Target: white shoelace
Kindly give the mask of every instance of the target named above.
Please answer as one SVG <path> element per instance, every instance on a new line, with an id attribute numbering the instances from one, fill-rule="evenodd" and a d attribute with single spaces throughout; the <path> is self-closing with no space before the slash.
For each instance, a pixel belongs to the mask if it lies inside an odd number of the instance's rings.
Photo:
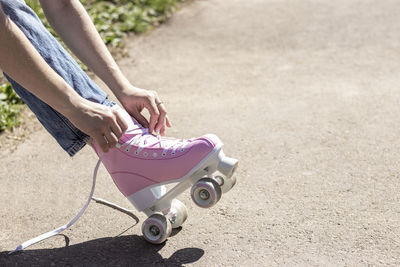
<path id="1" fill-rule="evenodd" d="M 14 250 L 8 253 L 8 255 L 9 255 L 15 252 L 20 251 L 34 244 L 53 236 L 58 234 L 62 232 L 70 227 L 82 216 L 89 205 L 93 195 L 95 188 L 98 170 L 101 162 L 102 153 L 94 169 L 92 187 L 88 198 L 85 204 L 75 217 L 69 222 L 66 224 L 49 232 L 45 233 L 27 241 L 21 244 Z"/>
<path id="2" fill-rule="evenodd" d="M 174 155 L 179 147 L 183 153 L 185 147 L 189 142 L 188 140 L 184 140 L 170 139 L 157 135 L 157 136 L 149 133 L 147 128 L 137 128 L 135 129 L 129 130 L 124 134 L 131 134 L 135 136 L 128 141 L 121 145 L 122 144 L 116 145 L 119 147 L 126 145 L 126 151 L 129 152 L 132 147 L 139 147 L 134 153 L 138 154 L 145 148 L 151 147 L 155 147 L 164 148 L 162 154 L 164 157 L 169 149 L 171 150 L 171 154 Z"/>

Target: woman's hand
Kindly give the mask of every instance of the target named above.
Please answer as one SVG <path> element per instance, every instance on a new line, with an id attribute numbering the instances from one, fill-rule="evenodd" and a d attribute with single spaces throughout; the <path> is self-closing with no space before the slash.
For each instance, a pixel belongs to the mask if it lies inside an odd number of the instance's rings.
<path id="1" fill-rule="evenodd" d="M 149 132 L 156 132 L 162 135 L 165 135 L 165 127 L 172 127 L 166 114 L 166 110 L 156 92 L 133 87 L 122 73 L 104 44 L 89 16 L 80 2 L 81 1 L 62 1 L 40 0 L 47 19 L 67 45 L 95 74 L 103 80 L 108 87 L 112 90 L 128 113 L 134 117 L 140 123 L 145 127 L 149 128 Z M 150 113 L 149 122 L 141 113 L 145 107 Z"/>
<path id="2" fill-rule="evenodd" d="M 127 129 L 128 125 L 120 114 L 116 109 L 86 100 L 81 98 L 77 104 L 65 115 L 70 120 L 72 124 L 95 140 L 104 152 L 108 152 L 109 149 L 115 147 L 119 139 Z"/>
<path id="3" fill-rule="evenodd" d="M 150 132 L 156 132 L 162 135 L 165 135 L 165 127 L 172 127 L 166 114 L 166 110 L 156 92 L 137 88 L 131 85 L 130 83 L 122 73 L 104 44 L 101 38 L 91 20 L 80 1 L 62 1 L 40 0 L 47 19 L 67 45 L 94 73 L 104 81 L 117 97 L 122 104 L 126 111 L 141 123 L 144 127 L 148 127 Z M 145 107 L 149 111 L 150 117 L 149 122 L 141 113 Z"/>
<path id="4" fill-rule="evenodd" d="M 156 132 L 163 136 L 165 135 L 165 127 L 171 127 L 171 124 L 168 118 L 167 113 L 165 106 L 155 91 L 148 90 L 142 89 L 130 85 L 125 87 L 117 97 L 127 112 L 131 115 L 143 126 L 150 129 L 149 130 L 150 133 Z M 150 117 L 149 122 L 141 113 L 145 107 L 149 111 Z"/>

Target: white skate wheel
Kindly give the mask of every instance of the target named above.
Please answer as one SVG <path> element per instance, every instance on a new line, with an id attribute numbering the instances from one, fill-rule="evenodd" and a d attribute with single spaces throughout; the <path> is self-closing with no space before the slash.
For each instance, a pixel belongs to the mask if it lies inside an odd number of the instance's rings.
<path id="1" fill-rule="evenodd" d="M 171 204 L 171 209 L 167 216 L 171 222 L 172 228 L 177 228 L 181 226 L 186 220 L 188 215 L 186 206 L 180 201 L 176 199 L 174 199 Z"/>
<path id="2" fill-rule="evenodd" d="M 191 196 L 196 205 L 203 208 L 209 208 L 213 206 L 220 200 L 222 193 L 221 188 L 217 181 L 213 179 L 209 178 L 202 178 L 192 186 L 191 192 Z"/>
<path id="3" fill-rule="evenodd" d="M 172 231 L 172 227 L 170 222 L 165 216 L 161 214 L 155 213 L 149 217 L 143 222 L 142 227 L 142 232 L 145 239 L 149 242 L 153 244 L 160 244 L 164 242 L 170 236 Z"/>

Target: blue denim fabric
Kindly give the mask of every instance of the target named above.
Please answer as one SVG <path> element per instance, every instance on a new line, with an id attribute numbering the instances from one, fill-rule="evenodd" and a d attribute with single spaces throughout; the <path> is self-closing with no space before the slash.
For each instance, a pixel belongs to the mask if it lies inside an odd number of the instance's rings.
<path id="1" fill-rule="evenodd" d="M 35 13 L 27 6 L 23 0 L 0 0 L 4 12 L 22 31 L 40 54 L 45 60 L 79 95 L 88 100 L 110 106 L 115 104 L 107 99 L 107 95 L 95 84 L 79 66 L 76 62 L 51 34 L 48 32 Z M 71 157 L 82 148 L 90 137 L 78 129 L 65 117 L 35 96 L 15 81 L 5 74 L 16 92 L 35 114 L 41 123 L 60 145 Z"/>

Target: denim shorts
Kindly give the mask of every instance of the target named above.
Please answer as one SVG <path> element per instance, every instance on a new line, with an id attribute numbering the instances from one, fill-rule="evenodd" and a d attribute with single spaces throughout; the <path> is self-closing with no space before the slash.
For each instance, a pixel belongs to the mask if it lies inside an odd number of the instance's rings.
<path id="1" fill-rule="evenodd" d="M 92 81 L 71 56 L 43 25 L 35 13 L 26 4 L 23 0 L 0 0 L 4 12 L 21 30 L 44 59 L 79 95 L 88 100 L 109 106 L 115 105 L 115 103 L 107 99 L 107 95 Z M 16 92 L 29 107 L 49 133 L 53 136 L 64 150 L 71 156 L 78 152 L 83 147 L 89 139 L 89 136 L 78 129 L 66 118 L 61 114 L 42 101 L 12 79 L 5 73 L 5 77 L 9 80 Z"/>

